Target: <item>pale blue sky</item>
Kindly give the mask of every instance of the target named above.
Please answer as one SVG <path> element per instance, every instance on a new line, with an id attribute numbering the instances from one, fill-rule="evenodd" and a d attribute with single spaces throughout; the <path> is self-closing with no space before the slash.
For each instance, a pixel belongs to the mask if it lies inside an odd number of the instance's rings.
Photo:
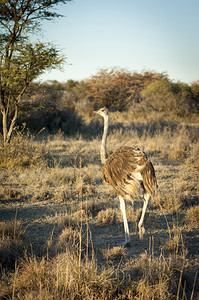
<path id="1" fill-rule="evenodd" d="M 57 19 L 55 22 L 45 22 L 43 27 L 46 40 L 54 42 L 61 49 L 68 59 L 63 72 L 55 70 L 42 76 L 42 80 L 56 80 L 64 82 L 70 79 L 79 80 L 87 78 L 97 73 L 100 68 L 109 68 L 114 67 L 125 68 L 130 71 L 154 70 L 158 72 L 166 72 L 171 80 L 178 81 L 178 80 L 189 83 L 199 79 L 199 0 L 84 0 L 75 0 L 65 5 L 59 6 L 58 11 L 66 17 Z"/>

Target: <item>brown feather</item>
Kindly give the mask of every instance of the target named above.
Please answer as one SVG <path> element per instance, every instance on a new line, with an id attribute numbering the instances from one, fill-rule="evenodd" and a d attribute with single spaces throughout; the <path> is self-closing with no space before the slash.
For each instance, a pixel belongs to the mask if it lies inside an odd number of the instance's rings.
<path id="1" fill-rule="evenodd" d="M 112 186 L 116 190 L 117 194 L 128 199 L 132 199 L 137 192 L 140 186 L 148 193 L 153 197 L 156 187 L 156 182 L 155 173 L 153 167 L 146 154 L 137 148 L 124 146 L 126 147 L 121 147 L 114 151 L 106 161 L 102 168 L 102 177 L 105 183 Z"/>
<path id="2" fill-rule="evenodd" d="M 145 189 L 149 195 L 154 196 L 157 188 L 157 181 L 155 175 L 155 171 L 151 162 L 150 161 L 146 164 L 145 168 L 142 173 L 143 177 L 143 184 Z"/>

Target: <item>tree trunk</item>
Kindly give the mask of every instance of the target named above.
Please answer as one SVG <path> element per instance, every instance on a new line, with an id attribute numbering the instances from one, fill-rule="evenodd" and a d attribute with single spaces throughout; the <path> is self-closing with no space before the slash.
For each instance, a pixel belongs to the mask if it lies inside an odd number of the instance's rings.
<path id="1" fill-rule="evenodd" d="M 11 121 L 10 126 L 8 124 L 8 116 L 5 110 L 2 111 L 2 117 L 3 133 L 3 138 L 4 144 L 8 144 L 10 141 L 11 137 L 16 121 L 18 114 L 18 109 L 17 105 L 15 105 L 15 109 L 13 117 Z"/>
<path id="2" fill-rule="evenodd" d="M 7 134 L 8 133 L 7 126 L 7 115 L 5 110 L 2 110 L 2 118 L 3 132 L 3 138 L 4 144 L 6 144 Z"/>
<path id="3" fill-rule="evenodd" d="M 11 122 L 7 135 L 7 143 L 9 143 L 11 138 L 12 133 L 17 119 L 18 113 L 18 107 L 19 106 L 15 105 L 15 110 L 14 115 L 11 121 Z"/>

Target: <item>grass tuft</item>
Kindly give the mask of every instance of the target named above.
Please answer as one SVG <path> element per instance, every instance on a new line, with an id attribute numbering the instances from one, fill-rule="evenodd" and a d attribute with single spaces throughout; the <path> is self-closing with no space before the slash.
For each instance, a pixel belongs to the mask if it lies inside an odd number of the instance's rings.
<path id="1" fill-rule="evenodd" d="M 21 221 L 13 220 L 14 221 L 0 222 L 0 263 L 2 267 L 6 267 L 11 268 L 15 265 L 15 261 L 23 254 L 27 236 L 25 230 L 22 225 L 23 225 Z"/>
<path id="2" fill-rule="evenodd" d="M 117 222 L 118 218 L 116 210 L 111 208 L 108 208 L 105 210 L 100 211 L 97 215 L 97 222 L 96 220 L 97 225 L 101 226 L 102 225 L 111 224 L 115 224 Z"/>
<path id="3" fill-rule="evenodd" d="M 115 246 L 117 247 L 114 247 L 110 249 L 104 249 L 103 251 L 103 255 L 105 259 L 109 261 L 112 260 L 121 260 L 122 257 L 126 254 L 126 250 L 125 248 L 120 246 Z"/>
<path id="4" fill-rule="evenodd" d="M 190 225 L 192 227 L 199 228 L 199 205 L 195 205 L 197 206 L 190 207 L 186 212 L 185 220 L 186 224 Z"/>

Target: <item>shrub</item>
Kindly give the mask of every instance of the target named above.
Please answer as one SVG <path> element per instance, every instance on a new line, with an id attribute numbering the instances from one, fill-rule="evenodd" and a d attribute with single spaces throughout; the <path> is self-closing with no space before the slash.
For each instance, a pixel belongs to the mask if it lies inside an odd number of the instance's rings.
<path id="1" fill-rule="evenodd" d="M 82 124 L 82 119 L 78 115 L 74 109 L 68 107 L 62 108 L 54 107 L 53 105 L 46 108 L 44 107 L 35 110 L 30 113 L 25 113 L 21 115 L 18 121 L 18 125 L 25 123 L 27 127 L 32 133 L 36 133 L 44 129 L 51 134 L 55 134 L 61 130 L 63 132 L 68 135 L 74 134 L 79 131 Z M 30 110 L 32 109 L 30 106 Z"/>
<path id="2" fill-rule="evenodd" d="M 142 104 L 147 110 L 153 110 L 161 112 L 172 113 L 178 116 L 187 116 L 191 112 L 196 112 L 195 96 L 191 89 L 190 85 L 180 82 L 174 83 L 167 78 L 162 79 L 158 80 L 149 84 L 145 88 L 141 93 L 144 100 Z"/>
<path id="3" fill-rule="evenodd" d="M 170 112 L 175 110 L 176 106 L 176 99 L 174 94 L 173 91 L 171 82 L 166 78 L 157 81 L 150 84 L 143 90 L 141 94 L 144 99 L 143 104 L 148 109 L 154 111 L 152 110 L 163 112 Z"/>
<path id="4" fill-rule="evenodd" d="M 2 168 L 13 169 L 20 169 L 28 167 L 39 167 L 37 166 L 42 165 L 45 163 L 45 159 L 47 155 L 42 144 L 41 143 L 33 142 L 33 138 L 28 138 L 22 135 L 16 135 L 16 136 L 12 138 L 10 144 L 5 145 L 1 144 L 0 147 L 0 167 Z"/>
<path id="5" fill-rule="evenodd" d="M 140 93 L 142 89 L 150 83 L 155 81 L 163 76 L 162 74 L 150 72 L 144 72 L 140 74 L 135 72 L 135 73 L 128 72 L 127 70 L 114 68 L 109 70 L 108 69 L 100 70 L 97 74 L 93 76 L 89 79 L 85 81 L 86 85 L 87 85 L 86 96 L 91 102 L 93 107 L 104 107 L 102 106 L 111 107 L 117 107 L 117 109 L 122 110 L 127 108 L 128 104 L 140 101 Z"/>

